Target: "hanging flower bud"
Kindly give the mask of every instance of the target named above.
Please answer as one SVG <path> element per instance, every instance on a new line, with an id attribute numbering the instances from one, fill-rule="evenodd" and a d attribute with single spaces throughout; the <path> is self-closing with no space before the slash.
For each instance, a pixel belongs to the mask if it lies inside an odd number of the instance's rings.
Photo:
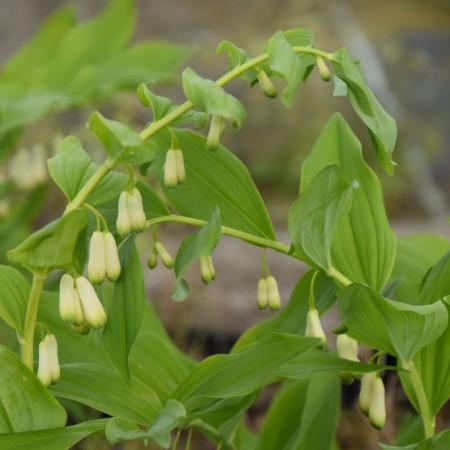
<path id="1" fill-rule="evenodd" d="M 148 269 L 153 269 L 157 267 L 158 259 L 156 251 L 154 245 L 153 245 L 151 249 L 149 257 L 147 261 L 147 266 L 150 268 Z"/>
<path id="2" fill-rule="evenodd" d="M 118 214 L 116 222 L 116 228 L 120 236 L 125 236 L 131 232 L 131 226 L 129 213 L 128 208 L 128 199 L 130 195 L 128 191 L 122 191 L 119 198 L 118 207 Z"/>
<path id="3" fill-rule="evenodd" d="M 316 59 L 319 72 L 322 79 L 322 80 L 327 82 L 331 80 L 332 76 L 332 74 L 322 57 L 317 57 Z"/>
<path id="4" fill-rule="evenodd" d="M 60 369 L 58 355 L 57 341 L 54 335 L 49 334 L 39 343 L 39 363 L 37 376 L 45 387 L 57 381 L 60 377 Z"/>
<path id="5" fill-rule="evenodd" d="M 361 380 L 361 384 L 359 396 L 359 406 L 363 414 L 367 415 L 368 417 L 371 401 L 373 384 L 376 376 L 376 374 L 372 372 L 370 373 L 364 374 Z"/>
<path id="6" fill-rule="evenodd" d="M 177 167 L 176 150 L 172 149 L 169 149 L 166 154 L 166 157 L 164 167 L 164 183 L 166 187 L 171 188 L 175 187 L 178 184 Z"/>
<path id="7" fill-rule="evenodd" d="M 160 241 L 158 241 L 154 243 L 154 248 L 157 254 L 161 259 L 161 260 L 166 267 L 170 269 L 174 267 L 174 261 L 172 257 Z"/>
<path id="8" fill-rule="evenodd" d="M 369 419 L 371 423 L 375 428 L 379 430 L 383 428 L 385 424 L 386 418 L 385 395 L 385 391 L 384 384 L 382 380 L 379 376 L 376 376 L 372 383 L 372 387 L 371 398 L 369 409 Z"/>
<path id="9" fill-rule="evenodd" d="M 261 70 L 258 73 L 257 77 L 264 94 L 265 95 L 270 98 L 276 98 L 277 94 L 276 88 L 275 87 L 273 83 L 265 71 Z"/>
<path id="10" fill-rule="evenodd" d="M 265 278 L 261 278 L 258 283 L 257 288 L 257 304 L 258 308 L 262 310 L 266 308 L 267 308 L 268 304 L 267 280 Z"/>
<path id="11" fill-rule="evenodd" d="M 268 306 L 270 310 L 275 311 L 279 310 L 281 307 L 281 301 L 277 282 L 275 278 L 271 275 L 269 275 L 266 280 L 267 286 L 267 296 Z"/>
<path id="12" fill-rule="evenodd" d="M 186 177 L 185 174 L 184 156 L 182 150 L 178 149 L 179 150 L 175 150 L 176 169 L 177 179 L 177 184 L 182 184 L 185 180 Z"/>
<path id="13" fill-rule="evenodd" d="M 345 334 L 338 334 L 336 342 L 337 350 L 340 358 L 349 360 L 359 362 L 358 353 L 358 344 L 356 340 Z"/>
<path id="14" fill-rule="evenodd" d="M 121 267 L 116 242 L 113 235 L 109 231 L 104 231 L 103 235 L 105 250 L 105 254 L 106 274 L 108 278 L 112 281 L 116 281 L 119 277 L 121 273 Z"/>
<path id="15" fill-rule="evenodd" d="M 314 308 L 309 310 L 307 315 L 306 322 L 306 327 L 305 336 L 312 337 L 320 338 L 322 343 L 325 344 L 326 342 L 326 336 L 323 330 L 320 320 L 318 310 Z"/>
<path id="16" fill-rule="evenodd" d="M 93 232 L 90 241 L 89 258 L 87 268 L 88 276 L 90 281 L 95 284 L 101 283 L 104 281 L 106 274 L 105 246 L 104 236 L 102 232 L 97 230 Z"/>
<path id="17" fill-rule="evenodd" d="M 201 257 L 200 258 L 200 264 L 201 278 L 204 284 L 209 284 L 215 279 L 216 275 L 215 269 L 213 263 L 211 256 L 203 256 Z"/>
<path id="18" fill-rule="evenodd" d="M 100 301 L 94 288 L 87 278 L 80 276 L 75 281 L 77 290 L 80 297 L 86 323 L 94 328 L 99 328 L 105 325 L 107 320 L 106 313 L 101 302 Z"/>
<path id="19" fill-rule="evenodd" d="M 216 151 L 220 143 L 220 139 L 222 135 L 225 128 L 225 122 L 223 117 L 217 115 L 213 115 L 211 119 L 209 132 L 207 139 L 207 149 L 211 151 Z"/>
<path id="20" fill-rule="evenodd" d="M 60 282 L 59 301 L 59 310 L 62 320 L 78 325 L 82 323 L 84 319 L 83 311 L 81 305 L 78 293 L 75 287 L 75 282 L 72 276 L 68 274 L 64 274 L 61 278 Z"/>
<path id="21" fill-rule="evenodd" d="M 128 212 L 132 231 L 142 231 L 146 226 L 146 218 L 145 213 L 143 207 L 142 197 L 138 189 L 135 187 L 130 193 L 128 197 Z"/>

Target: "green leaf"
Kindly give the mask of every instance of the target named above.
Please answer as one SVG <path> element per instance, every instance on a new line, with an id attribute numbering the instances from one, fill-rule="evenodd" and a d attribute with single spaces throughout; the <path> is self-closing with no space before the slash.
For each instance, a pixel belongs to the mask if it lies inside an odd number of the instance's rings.
<path id="1" fill-rule="evenodd" d="M 354 110 L 367 127 L 379 161 L 382 166 L 389 174 L 393 174 L 395 164 L 391 156 L 395 146 L 397 135 L 397 130 L 395 121 L 382 107 L 371 90 L 368 87 L 359 67 L 351 58 L 346 49 L 342 48 L 334 54 L 336 59 L 333 63 L 336 75 L 340 78 L 347 84 L 350 101 Z"/>
<path id="2" fill-rule="evenodd" d="M 208 221 L 216 207 L 220 208 L 222 224 L 254 235 L 274 240 L 274 230 L 266 208 L 244 164 L 228 150 L 222 146 L 213 153 L 207 151 L 204 137 L 187 130 L 179 130 L 176 135 L 183 153 L 186 170 L 186 181 L 173 189 L 165 188 L 163 184 L 163 166 L 165 156 L 162 152 L 151 167 L 157 174 L 163 187 L 165 196 L 168 200 L 180 214 Z M 169 148 L 171 138 L 169 133 L 161 132 L 154 138 L 161 148 Z"/>
<path id="3" fill-rule="evenodd" d="M 183 89 L 186 96 L 194 105 L 197 108 L 211 115 L 216 115 L 232 120 L 237 127 L 241 126 L 246 116 L 245 110 L 242 104 L 236 98 L 229 94 L 221 87 L 217 85 L 214 81 L 200 77 L 190 68 L 186 68 L 183 72 L 182 77 Z"/>
<path id="4" fill-rule="evenodd" d="M 265 385 L 275 381 L 274 373 L 295 357 L 313 348 L 318 344 L 318 340 L 284 333 L 274 333 L 269 336 L 228 355 L 215 355 L 204 360 L 197 366 L 191 374 L 179 387 L 173 397 L 183 403 L 190 417 L 194 413 L 201 417 L 202 412 L 218 399 L 238 397 L 242 397 L 256 391 Z"/>
<path id="5" fill-rule="evenodd" d="M 268 63 L 273 73 L 283 77 L 286 80 L 287 84 L 281 95 L 281 100 L 286 107 L 291 107 L 295 92 L 300 84 L 304 81 L 314 66 L 315 62 L 315 58 L 308 55 L 297 55 L 291 47 L 295 46 L 312 47 L 313 43 L 313 39 L 310 30 L 304 29 L 298 29 L 285 32 L 278 31 L 267 43 L 266 48 L 269 59 Z"/>
<path id="6" fill-rule="evenodd" d="M 421 286 L 425 276 L 430 270 L 450 249 L 450 241 L 443 237 L 432 234 L 414 234 L 398 238 L 398 243 L 396 259 L 392 274 L 393 280 L 399 280 L 399 284 L 395 291 L 396 298 L 409 303 L 417 304 L 419 301 L 419 294 Z"/>
<path id="7" fill-rule="evenodd" d="M 248 345 L 266 337 L 273 332 L 283 332 L 303 335 L 306 327 L 306 316 L 309 308 L 308 303 L 310 293 L 311 281 L 315 271 L 308 271 L 297 283 L 290 297 L 288 304 L 278 313 L 267 319 L 256 324 L 243 333 L 233 348 L 233 351 L 237 351 Z M 316 277 L 314 284 L 314 294 L 316 306 L 321 315 L 332 306 L 336 300 L 335 289 L 335 285 L 331 279 L 327 277 L 324 273 L 320 272 Z"/>
<path id="8" fill-rule="evenodd" d="M 153 120 L 156 121 L 160 120 L 168 114 L 174 111 L 179 105 L 175 104 L 170 98 L 155 95 L 147 86 L 147 85 L 143 83 L 138 86 L 137 94 L 140 101 L 145 107 L 151 107 L 153 114 Z M 180 125 L 192 124 L 197 128 L 202 128 L 206 126 L 208 122 L 208 115 L 205 113 L 200 111 L 190 110 L 171 122 L 171 126 Z"/>
<path id="9" fill-rule="evenodd" d="M 112 446 L 119 442 L 125 440 L 132 440 L 143 439 L 147 437 L 147 433 L 138 425 L 134 422 L 130 420 L 121 418 L 113 418 L 109 420 L 105 430 L 106 437 L 108 441 Z"/>
<path id="10" fill-rule="evenodd" d="M 446 430 L 430 438 L 424 440 L 418 443 L 405 446 L 392 446 L 384 444 L 379 444 L 383 450 L 447 450 L 450 446 L 450 431 Z"/>
<path id="11" fill-rule="evenodd" d="M 0 345 L 0 360 L 2 369 L 0 373 L 0 433 L 15 433 L 64 426 L 66 419 L 66 414 L 64 410 L 37 378 L 17 357 L 14 353 L 5 347 Z"/>
<path id="12" fill-rule="evenodd" d="M 74 258 L 78 237 L 87 224 L 86 212 L 83 210 L 75 210 L 52 222 L 34 233 L 14 249 L 8 252 L 8 257 L 11 261 L 26 267 L 32 271 L 59 268 L 71 268 L 74 262 Z"/>
<path id="13" fill-rule="evenodd" d="M 442 335 L 436 340 L 432 342 L 421 350 L 415 357 L 414 362 L 422 380 L 432 413 L 435 415 L 450 397 L 450 381 L 447 374 L 450 370 L 450 327 L 447 326 Z M 450 314 L 450 306 L 448 302 L 450 291 L 450 251 L 435 265 L 428 275 L 420 292 L 419 304 L 428 306 L 431 303 L 439 299 L 446 299 L 445 306 Z M 404 385 L 405 389 L 413 403 L 417 404 L 414 392 L 408 382 L 405 376 L 401 378 Z"/>
<path id="14" fill-rule="evenodd" d="M 67 427 L 54 428 L 25 432 L 0 434 L 0 446 L 5 449 L 24 450 L 67 450 L 72 448 L 83 439 L 95 434 L 103 431 L 108 419 L 98 419 Z"/>
<path id="15" fill-rule="evenodd" d="M 30 287 L 29 282 L 24 278 L 22 274 L 15 269 L 11 267 L 0 265 L 0 284 L 2 287 L 2 291 L 0 295 L 0 318 L 2 319 L 20 335 L 22 335 Z"/>
<path id="16" fill-rule="evenodd" d="M 228 70 L 230 71 L 236 67 L 245 63 L 250 59 L 246 52 L 242 49 L 238 47 L 230 41 L 226 40 L 222 40 L 218 45 L 216 51 L 218 55 L 226 52 L 228 56 Z M 246 80 L 252 85 L 256 82 L 257 78 L 257 71 L 254 69 L 249 69 L 239 77 Z"/>
<path id="17" fill-rule="evenodd" d="M 305 254 L 319 267 L 326 271 L 332 267 L 331 255 L 331 245 L 334 231 L 338 222 L 350 209 L 354 184 L 349 182 L 343 171 L 336 166 L 328 166 L 319 173 L 291 207 L 288 224 L 290 237 L 297 251 Z"/>
<path id="18" fill-rule="evenodd" d="M 365 162 L 362 153 L 361 144 L 344 119 L 340 114 L 335 114 L 328 120 L 312 150 L 302 164 L 300 193 L 304 193 L 309 190 L 316 176 L 328 166 L 333 164 L 339 166 L 343 174 L 350 180 L 355 180 L 360 187 L 352 191 L 352 206 L 348 214 L 340 218 L 335 225 L 331 247 L 331 260 L 334 267 L 354 282 L 366 284 L 378 291 L 382 289 L 390 277 L 396 251 L 396 240 L 394 232 L 389 225 L 384 206 L 382 191 L 380 183 L 376 175 Z"/>
<path id="19" fill-rule="evenodd" d="M 208 223 L 195 235 L 190 236 L 185 239 L 181 245 L 177 254 L 175 262 L 176 286 L 172 296 L 175 301 L 181 301 L 185 299 L 189 292 L 189 288 L 187 283 L 183 276 L 189 265 L 195 260 L 203 256 L 208 256 L 212 254 L 218 243 L 221 235 L 220 209 L 216 208 L 213 213 Z"/>
<path id="20" fill-rule="evenodd" d="M 109 319 L 102 334 L 102 343 L 109 358 L 114 366 L 126 381 L 130 381 L 129 355 L 137 337 L 142 321 L 145 309 L 146 299 L 142 266 L 134 240 L 131 238 L 121 246 L 119 255 L 122 269 L 122 273 L 118 281 L 114 283 L 112 299 L 108 305 L 107 311 Z"/>
<path id="21" fill-rule="evenodd" d="M 130 147 L 136 147 L 141 145 L 142 141 L 138 133 L 122 123 L 105 118 L 102 114 L 96 111 L 91 114 L 88 120 L 88 127 L 95 135 L 102 144 L 107 152 L 109 157 L 112 158 L 116 157 L 123 149 Z"/>
<path id="22" fill-rule="evenodd" d="M 311 378 L 290 383 L 284 386 L 275 398 L 265 418 L 254 450 L 331 450 L 334 441 L 340 413 L 340 380 L 337 375 L 329 374 L 322 374 Z"/>
<path id="23" fill-rule="evenodd" d="M 180 421 L 186 417 L 186 411 L 182 403 L 170 398 L 148 430 L 148 436 L 160 446 L 164 448 L 169 448 L 171 441 L 171 432 L 180 422 Z"/>
<path id="24" fill-rule="evenodd" d="M 352 284 L 344 290 L 339 309 L 341 318 L 345 326 L 349 329 L 348 334 L 362 343 L 397 356 L 405 361 L 410 361 L 418 351 L 438 338 L 446 328 L 448 319 L 447 309 L 441 301 L 428 305 L 417 306 L 386 299 L 370 288 L 359 284 Z"/>
<path id="25" fill-rule="evenodd" d="M 334 88 L 333 91 L 333 96 L 340 97 L 344 97 L 348 95 L 348 88 L 345 82 L 340 78 L 335 75 L 333 75 Z"/>

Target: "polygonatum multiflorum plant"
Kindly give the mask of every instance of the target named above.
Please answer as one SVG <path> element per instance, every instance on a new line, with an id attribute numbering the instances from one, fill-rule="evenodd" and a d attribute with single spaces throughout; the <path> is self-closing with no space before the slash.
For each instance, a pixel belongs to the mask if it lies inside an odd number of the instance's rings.
<path id="1" fill-rule="evenodd" d="M 0 397 L 0 445 L 6 449 L 66 449 L 93 433 L 104 433 L 111 443 L 133 439 L 154 443 L 163 448 L 191 448 L 192 430 L 202 433 L 221 450 L 329 450 L 336 448 L 336 429 L 340 412 L 341 383 L 361 379 L 359 407 L 374 427 L 381 429 L 387 419 L 383 378 L 388 371 L 398 377 L 422 424 L 417 440 L 405 449 L 449 448 L 450 432 L 436 434 L 435 417 L 450 396 L 450 330 L 447 326 L 450 285 L 449 241 L 428 234 L 398 239 L 387 221 L 379 179 L 364 159 L 359 140 L 341 115 L 335 114 L 328 120 L 301 168 L 299 194 L 286 219 L 291 243 L 279 242 L 262 199 L 243 163 L 222 144 L 224 130 L 240 127 L 247 115 L 244 106 L 224 88 L 238 77 L 289 108 L 298 89 L 314 74 L 334 84 L 334 95 L 348 97 L 353 110 L 366 125 L 380 166 L 391 175 L 394 171 L 393 152 L 396 139 L 396 122 L 386 113 L 365 82 L 362 67 L 343 48 L 331 53 L 314 48 L 312 32 L 304 28 L 274 33 L 259 56 L 252 57 L 229 41 L 220 42 L 217 53 L 227 53 L 230 70 L 216 81 L 203 78 L 189 67 L 182 72 L 182 87 L 187 100 L 179 106 L 143 84 L 136 90 L 141 104 L 152 112 L 151 121 L 140 133 L 95 111 L 89 118 L 88 127 L 105 149 L 105 159 L 100 165 L 93 161 L 78 138 L 70 136 L 61 140 L 56 155 L 47 161 L 50 175 L 68 199 L 63 215 L 39 230 L 7 254 L 11 262 L 32 273 L 31 285 L 17 268 L 1 266 L 0 317 L 17 332 L 21 357 L 1 346 Z M 267 309 L 270 317 L 245 331 L 228 354 L 215 355 L 198 362 L 177 350 L 145 297 L 143 266 L 134 238 L 142 233 L 152 242 L 148 265 L 151 270 L 160 262 L 175 273 L 172 299 L 179 303 L 190 296 L 185 273 L 190 264 L 197 263 L 202 281 L 208 285 L 219 275 L 214 265 L 214 251 L 223 234 L 261 248 L 261 277 L 255 289 L 255 308 Z M 311 268 L 298 282 L 288 303 L 280 301 L 275 269 L 267 264 L 266 252 L 278 252 Z M 282 383 L 259 430 L 249 429 L 244 416 L 266 385 Z M 158 237 L 158 228 L 169 222 L 187 225 L 198 231 L 184 239 L 174 259 Z M 91 407 L 109 417 L 66 426 L 66 412 L 57 399 L 68 399 Z M 320 317 L 337 301 L 340 322 L 335 343 L 324 333 Z M 57 275 L 60 280 L 59 293 L 52 292 L 46 280 Z M 371 356 L 363 362 L 358 358 L 358 346 L 368 346 Z M 156 179 L 162 195 L 150 186 Z M 206 137 L 191 130 L 206 128 Z"/>

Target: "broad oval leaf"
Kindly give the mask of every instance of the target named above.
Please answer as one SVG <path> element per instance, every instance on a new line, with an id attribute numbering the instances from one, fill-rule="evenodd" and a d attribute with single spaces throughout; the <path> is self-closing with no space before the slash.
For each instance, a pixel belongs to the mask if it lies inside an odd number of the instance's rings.
<path id="1" fill-rule="evenodd" d="M 269 215 L 261 197 L 253 182 L 247 169 L 239 159 L 223 146 L 213 153 L 207 151 L 204 137 L 187 130 L 177 130 L 177 137 L 180 147 L 183 151 L 186 173 L 186 179 L 184 183 L 172 189 L 166 188 L 163 184 L 163 169 L 165 152 L 161 152 L 151 168 L 158 175 L 166 197 L 180 214 L 208 221 L 213 211 L 216 207 L 220 208 L 222 224 L 251 234 L 269 239 L 274 239 L 275 235 Z M 170 134 L 161 132 L 154 138 L 161 148 L 169 148 L 171 141 Z"/>
<path id="2" fill-rule="evenodd" d="M 290 211 L 288 224 L 290 236 L 296 251 L 300 255 L 306 255 L 316 265 L 326 271 L 330 270 L 332 266 L 331 253 L 331 245 L 334 231 L 338 222 L 350 209 L 352 198 L 353 184 L 349 182 L 343 171 L 336 166 L 328 166 L 320 172 L 292 206 Z"/>
<path id="3" fill-rule="evenodd" d="M 17 357 L 14 353 L 5 347 L 0 345 L 0 360 L 2 369 L 0 371 L 0 433 L 16 433 L 64 426 L 66 421 L 66 415 L 65 411 L 38 379 Z"/>
<path id="4" fill-rule="evenodd" d="M 203 78 L 197 75 L 192 69 L 188 68 L 184 70 L 182 75 L 183 89 L 186 96 L 198 109 L 212 115 L 217 115 L 232 120 L 237 127 L 241 126 L 246 116 L 245 110 L 242 104 L 236 98 L 229 94 L 221 87 L 211 80 Z"/>
<path id="5" fill-rule="evenodd" d="M 8 266 L 0 265 L 0 284 L 2 287 L 0 297 L 0 318 L 2 319 L 20 335 L 22 335 L 25 316 L 30 288 L 30 284 L 20 272 L 13 268 Z"/>
<path id="6" fill-rule="evenodd" d="M 316 176 L 326 167 L 332 164 L 337 165 L 349 180 L 356 180 L 360 188 L 353 190 L 352 199 L 352 206 L 348 214 L 342 217 L 336 224 L 331 247 L 331 259 L 333 266 L 350 279 L 355 282 L 366 284 L 378 291 L 382 289 L 390 277 L 396 252 L 396 240 L 394 232 L 389 225 L 384 206 L 381 185 L 376 175 L 365 162 L 362 153 L 361 144 L 344 119 L 340 114 L 335 114 L 327 122 L 309 155 L 302 164 L 300 192 L 306 192 Z"/>
<path id="7" fill-rule="evenodd" d="M 353 60 L 344 48 L 337 51 L 334 55 L 336 59 L 333 63 L 336 75 L 345 82 L 348 88 L 348 95 L 353 108 L 358 115 L 367 127 L 379 161 L 382 166 L 389 174 L 393 174 L 395 164 L 391 156 L 395 146 L 397 135 L 397 129 L 395 120 L 383 109 L 373 93 L 367 85 L 360 68 Z"/>
<path id="8" fill-rule="evenodd" d="M 221 228 L 220 213 L 219 209 L 215 209 L 208 223 L 195 235 L 190 236 L 185 239 L 181 245 L 178 251 L 175 262 L 176 286 L 172 296 L 175 301 L 181 301 L 185 299 L 188 294 L 189 290 L 187 282 L 183 278 L 184 273 L 190 264 L 195 260 L 203 256 L 208 256 L 212 254 L 218 243 L 221 235 Z"/>
<path id="9" fill-rule="evenodd" d="M 447 310 L 441 300 L 429 305 L 410 305 L 384 298 L 369 287 L 353 283 L 344 290 L 339 308 L 341 318 L 345 326 L 349 329 L 348 333 L 357 340 L 370 346 L 397 356 L 404 361 L 410 361 L 418 351 L 438 338 L 444 331 L 447 326 L 448 318 Z"/>

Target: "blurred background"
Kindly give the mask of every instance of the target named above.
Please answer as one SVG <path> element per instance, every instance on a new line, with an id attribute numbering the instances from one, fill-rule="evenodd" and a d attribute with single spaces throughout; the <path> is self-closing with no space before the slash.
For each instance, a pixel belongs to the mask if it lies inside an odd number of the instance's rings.
<path id="1" fill-rule="evenodd" d="M 448 220 L 450 193 L 450 3 L 446 0 L 293 0 L 224 0 L 217 2 L 202 0 L 137 0 L 137 40 L 167 40 L 193 50 L 186 62 L 206 77 L 215 78 L 227 70 L 226 57 L 216 56 L 216 45 L 226 38 L 253 55 L 260 53 L 264 42 L 276 31 L 299 27 L 311 28 L 316 36 L 316 46 L 332 52 L 343 45 L 362 62 L 368 82 L 382 104 L 398 122 L 399 136 L 394 158 L 398 164 L 395 177 L 389 177 L 380 170 L 370 150 L 364 154 L 380 177 L 384 187 L 386 207 L 394 227 L 400 235 L 418 232 L 436 232 L 449 236 Z M 224 141 L 248 166 L 267 204 L 281 241 L 287 241 L 286 221 L 288 208 L 297 195 L 300 165 L 329 116 L 336 111 L 343 112 L 366 149 L 369 145 L 368 136 L 361 122 L 350 110 L 347 99 L 332 97 L 332 86 L 324 84 L 315 73 L 299 91 L 292 109 L 287 111 L 278 101 L 265 98 L 258 88 L 250 89 L 242 79 L 230 85 L 230 91 L 246 105 L 249 116 L 240 132 L 227 131 Z M 170 300 L 174 274 L 162 268 L 147 274 L 148 291 L 176 342 L 194 355 L 226 352 L 242 331 L 268 314 L 257 311 L 255 304 L 255 288 L 259 275 L 259 250 L 224 237 L 214 257 L 219 276 L 215 283 L 206 288 L 199 284 L 195 268 L 189 275 L 193 286 L 191 297 L 185 303 L 174 305 Z M 8 183 L 13 171 L 11 162 L 20 148 L 39 148 L 38 154 L 51 157 L 58 135 L 77 134 L 100 159 L 101 153 L 84 126 L 91 109 L 99 109 L 107 116 L 131 123 L 139 130 L 150 118 L 147 111 L 142 109 L 129 85 L 117 89 L 107 97 L 93 96 L 77 104 L 37 118 L 19 136 L 2 143 L 0 179 L 0 233 L 9 233 L 0 245 L 0 258 L 3 262 L 5 251 L 26 235 L 27 230 L 8 231 L 6 220 L 16 202 L 22 202 L 41 191 L 46 191 L 29 204 L 23 217 L 30 227 L 37 228 L 61 214 L 65 200 L 48 181 L 45 171 L 38 176 L 36 185 L 11 187 Z M 28 40 L 47 16 L 67 2 L 57 0 L 0 0 L 0 67 Z M 372 450 L 379 437 L 355 409 L 347 408 L 340 425 L 340 445 L 343 450 Z M 270 254 L 270 268 L 278 278 L 284 302 L 304 269 L 297 262 Z M 383 441 L 390 441 L 406 417 L 407 402 L 394 394 L 398 391 L 392 379 L 390 404 L 394 417 L 382 433 Z M 168 224 L 159 231 L 167 247 L 174 253 L 187 230 Z M 107 3 L 103 0 L 77 0 L 72 2 L 79 17 L 85 19 L 99 12 Z M 166 82 L 157 87 L 157 92 L 179 101 L 183 99 L 179 84 Z M 268 393 L 252 411 L 251 420 L 256 424 L 269 399 Z M 349 407 L 356 397 L 357 388 L 346 388 L 344 402 Z M 336 324 L 336 316 L 332 313 L 325 318 L 329 331 Z M 79 447 L 87 449 L 105 445 L 92 440 Z M 143 255 L 149 248 L 148 236 L 141 236 Z M 2 117 L 0 109 L 0 134 Z"/>

